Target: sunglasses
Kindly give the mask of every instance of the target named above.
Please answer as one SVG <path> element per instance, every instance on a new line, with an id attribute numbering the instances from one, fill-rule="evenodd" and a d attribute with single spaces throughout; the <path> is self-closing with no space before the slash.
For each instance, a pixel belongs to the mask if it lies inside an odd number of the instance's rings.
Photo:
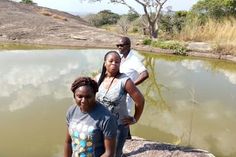
<path id="1" fill-rule="evenodd" d="M 126 45 L 130 45 L 128 44 L 118 44 L 115 46 L 120 47 L 124 47 Z"/>

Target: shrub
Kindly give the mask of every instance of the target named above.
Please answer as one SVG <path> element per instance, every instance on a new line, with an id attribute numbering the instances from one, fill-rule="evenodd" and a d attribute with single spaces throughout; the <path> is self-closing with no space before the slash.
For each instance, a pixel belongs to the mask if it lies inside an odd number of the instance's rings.
<path id="1" fill-rule="evenodd" d="M 185 45 L 183 43 L 176 41 L 170 40 L 170 41 L 154 40 L 148 39 L 144 39 L 143 42 L 144 45 L 150 45 L 154 47 L 158 47 L 164 49 L 169 49 L 174 50 L 174 54 L 181 55 L 187 55 L 186 53 L 187 49 Z"/>
<path id="2" fill-rule="evenodd" d="M 146 38 L 148 39 L 144 39 L 143 42 L 144 45 L 151 45 L 152 41 L 150 38 Z"/>
<path id="3" fill-rule="evenodd" d="M 21 0 L 21 3 L 29 4 L 33 4 L 33 1 L 31 0 Z"/>

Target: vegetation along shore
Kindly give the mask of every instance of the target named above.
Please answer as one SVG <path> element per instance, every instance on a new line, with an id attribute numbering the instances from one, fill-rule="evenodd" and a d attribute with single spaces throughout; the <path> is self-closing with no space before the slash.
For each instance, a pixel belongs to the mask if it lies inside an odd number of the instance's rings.
<path id="1" fill-rule="evenodd" d="M 198 3 L 194 5 L 191 11 L 182 11 L 174 12 L 170 10 L 161 15 L 158 33 L 158 38 L 154 38 L 148 33 L 145 18 L 134 12 L 122 15 L 115 14 L 108 10 L 102 11 L 96 14 L 91 14 L 82 18 L 60 11 L 38 6 L 33 3 L 19 3 L 6 0 L 0 2 L 1 25 L 0 30 L 0 48 L 7 49 L 15 45 L 23 44 L 27 47 L 34 45 L 39 48 L 43 46 L 80 47 L 103 48 L 115 48 L 115 43 L 121 34 L 128 35 L 133 40 L 133 49 L 149 52 L 168 53 L 182 55 L 187 55 L 230 60 L 236 62 L 236 28 L 235 11 L 229 11 L 226 9 L 227 12 L 219 15 L 211 11 L 207 12 L 203 15 L 199 15 L 204 5 L 211 5 L 206 2 L 203 4 Z M 213 10 L 224 4 L 215 4 L 212 8 Z M 235 8 L 234 4 L 228 4 Z"/>

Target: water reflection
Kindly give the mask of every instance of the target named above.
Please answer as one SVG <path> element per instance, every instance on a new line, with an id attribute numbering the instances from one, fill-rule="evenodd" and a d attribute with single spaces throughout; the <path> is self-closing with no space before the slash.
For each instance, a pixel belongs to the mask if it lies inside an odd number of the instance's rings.
<path id="1" fill-rule="evenodd" d="M 235 132 L 236 114 L 235 98 L 236 88 L 236 65 L 228 62 L 173 56 L 166 56 L 142 53 L 140 56 L 147 68 L 150 74 L 150 78 L 141 85 L 139 87 L 145 96 L 146 102 L 144 114 L 137 125 L 132 126 L 132 131 L 134 135 L 140 136 L 148 139 L 184 145 L 189 145 L 211 151 L 217 156 L 228 157 L 232 157 L 236 156 L 234 141 L 236 140 Z M 65 132 L 65 113 L 69 105 L 73 103 L 69 88 L 72 81 L 79 75 L 87 75 L 91 76 L 99 71 L 102 65 L 103 57 L 107 50 L 99 50 L 95 49 L 83 50 L 40 50 L 2 51 L 0 54 L 0 119 L 1 141 L 8 141 L 0 143 L 0 156 L 8 157 L 15 156 L 20 156 L 29 157 L 33 156 L 56 157 L 62 156 L 62 152 Z"/>
<path id="2" fill-rule="evenodd" d="M 91 57 L 91 53 L 84 51 L 84 53 L 79 55 L 72 52 L 64 53 L 65 50 L 51 50 L 52 52 L 48 54 L 41 50 L 31 52 L 25 51 L 12 51 L 9 53 L 2 52 L 0 65 L 1 67 L 1 72 L 0 85 L 2 88 L 0 95 L 2 97 L 9 97 L 14 96 L 14 98 L 9 104 L 7 109 L 5 105 L 4 106 L 0 105 L 0 110 L 6 110 L 14 111 L 26 107 L 33 102 L 36 98 L 44 96 L 49 95 L 57 99 L 61 99 L 66 97 L 70 97 L 68 90 L 69 85 L 76 75 L 80 74 L 84 74 L 95 69 L 99 62 L 97 62 L 95 57 Z"/>
<path id="3" fill-rule="evenodd" d="M 235 101 L 235 97 L 236 87 L 234 83 L 234 77 L 236 73 L 236 65 L 234 64 L 223 62 L 225 66 L 216 66 L 215 62 L 195 59 L 178 58 L 170 56 L 166 56 L 154 55 L 150 57 L 150 55 L 144 55 L 146 61 L 148 61 L 149 70 L 156 79 L 149 79 L 152 88 L 152 92 L 145 85 L 142 89 L 144 92 L 146 88 L 145 98 L 147 98 L 148 106 L 145 107 L 145 117 L 142 117 L 141 124 L 153 128 L 158 128 L 159 130 L 154 139 L 174 143 L 178 143 L 186 145 L 191 145 L 210 150 L 218 156 L 235 156 L 235 149 L 234 142 L 236 137 L 233 133 L 236 129 L 232 124 L 236 122 Z M 171 139 L 166 138 L 160 131 L 172 135 Z M 140 132 L 138 127 L 134 127 L 133 129 L 136 134 Z M 148 96 L 155 90 L 156 95 Z M 150 139 L 148 133 L 147 135 L 143 135 L 143 137 Z M 163 110 L 163 104 L 165 108 L 169 108 L 169 110 Z M 156 100 L 163 100 L 164 103 L 159 102 Z M 153 86 L 160 86 L 158 88 Z M 156 101 L 149 101 L 153 99 Z M 154 104 L 151 106 L 148 104 Z"/>
<path id="4" fill-rule="evenodd" d="M 146 102 L 148 104 L 152 104 L 158 107 L 160 107 L 161 110 L 164 110 L 169 109 L 169 108 L 164 98 L 163 99 L 162 91 L 161 93 L 162 88 L 168 89 L 163 84 L 159 83 L 158 82 L 157 75 L 158 77 L 158 70 L 156 66 L 155 67 L 156 63 L 157 60 L 150 55 L 146 55 L 144 58 L 144 64 L 147 69 L 148 69 L 149 73 L 149 80 L 145 85 L 145 89 L 142 90 L 145 96 Z"/>

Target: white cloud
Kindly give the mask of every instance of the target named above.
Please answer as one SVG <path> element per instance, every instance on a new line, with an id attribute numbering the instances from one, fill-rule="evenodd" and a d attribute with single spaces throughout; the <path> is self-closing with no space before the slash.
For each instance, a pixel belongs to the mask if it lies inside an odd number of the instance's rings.
<path id="1" fill-rule="evenodd" d="M 183 81 L 177 80 L 173 80 L 175 81 L 171 81 L 168 86 L 169 87 L 179 89 L 184 89 L 185 87 L 185 85 Z"/>
<path id="2" fill-rule="evenodd" d="M 190 70 L 197 72 L 199 72 L 200 67 L 201 68 L 204 68 L 204 62 L 199 60 L 184 60 L 181 62 L 182 66 L 183 66 Z"/>
<path id="3" fill-rule="evenodd" d="M 65 53 L 64 54 L 65 50 L 51 50 L 56 52 L 45 53 L 45 50 L 37 50 L 36 53 L 28 51 L 12 51 L 5 54 L 0 60 L 0 73 L 2 77 L 0 79 L 0 85 L 2 90 L 0 93 L 0 97 L 15 97 L 9 104 L 9 111 L 13 111 L 32 105 L 36 98 L 45 96 L 50 95 L 56 99 L 61 99 L 71 97 L 71 93 L 69 91 L 70 85 L 75 78 L 80 74 L 84 72 L 88 73 L 88 72 L 98 68 L 98 64 L 102 64 L 98 60 L 97 56 L 103 58 L 103 52 L 98 55 L 94 52 L 93 52 L 97 57 L 91 57 L 91 50 L 83 51 L 86 53 L 74 53 L 79 51 L 77 50 L 66 50 L 69 52 Z M 6 64 L 9 66 L 4 65 L 8 62 L 11 62 L 11 64 Z M 6 108 L 4 105 L 4 109 Z"/>
<path id="4" fill-rule="evenodd" d="M 236 84 L 236 73 L 231 72 L 226 70 L 221 69 L 220 72 L 222 72 L 225 76 L 232 84 Z"/>

